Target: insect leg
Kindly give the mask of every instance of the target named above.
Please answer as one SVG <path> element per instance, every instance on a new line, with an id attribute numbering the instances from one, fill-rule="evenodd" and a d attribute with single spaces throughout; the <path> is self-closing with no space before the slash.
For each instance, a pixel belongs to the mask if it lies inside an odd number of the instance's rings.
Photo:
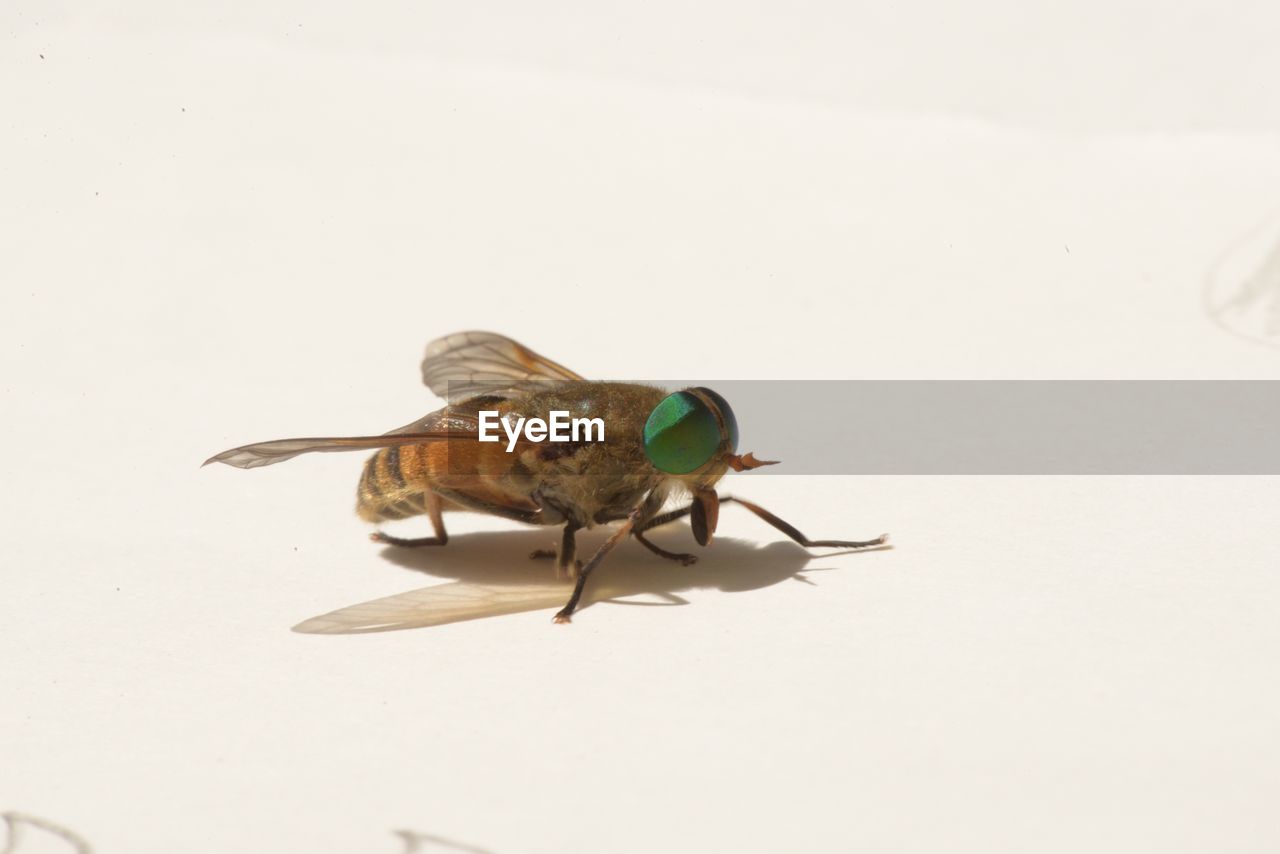
<path id="1" fill-rule="evenodd" d="M 530 559 L 540 559 L 557 558 L 556 573 L 558 578 L 570 578 L 576 576 L 577 571 L 581 566 L 580 561 L 576 561 L 576 532 L 582 526 L 571 523 L 566 523 L 559 549 L 535 549 L 529 555 Z"/>
<path id="2" fill-rule="evenodd" d="M 663 558 L 678 561 L 687 566 L 696 562 L 697 558 L 693 554 L 671 552 L 661 548 L 643 536 L 644 532 L 656 527 L 672 522 L 690 514 L 693 505 L 670 511 L 646 520 L 633 531 L 633 535 L 641 544 L 654 553 Z"/>
<path id="3" fill-rule="evenodd" d="M 692 505 L 686 507 L 670 511 L 650 519 L 639 526 L 638 531 L 642 533 L 651 529 L 679 519 L 690 514 L 692 509 Z"/>
<path id="4" fill-rule="evenodd" d="M 642 545 L 655 554 L 666 559 L 678 561 L 683 565 L 691 565 L 697 561 L 697 557 L 691 554 L 685 553 L 676 553 L 668 551 L 658 546 L 647 539 L 644 535 L 641 530 L 634 530 L 633 535 Z"/>
<path id="5" fill-rule="evenodd" d="M 580 526 L 567 522 L 563 530 L 561 543 L 557 556 L 556 574 L 558 578 L 574 578 L 582 568 L 581 562 L 576 560 L 576 532 Z"/>
<path id="6" fill-rule="evenodd" d="M 833 540 L 815 541 L 809 539 L 793 526 L 768 511 L 753 503 L 743 499 L 725 496 L 719 499 L 719 503 L 735 503 L 740 504 L 801 545 L 808 547 L 830 547 L 861 548 L 882 545 L 888 541 L 888 535 L 883 535 L 875 540 L 865 541 L 839 541 Z M 686 507 L 670 511 L 647 521 L 638 528 L 637 538 L 650 529 L 679 519 L 690 514 L 693 508 L 692 504 Z"/>
<path id="7" fill-rule="evenodd" d="M 587 563 L 578 572 L 577 581 L 573 592 L 567 603 L 553 618 L 554 623 L 569 623 L 582 595 L 587 579 L 591 573 L 602 561 L 605 556 L 620 542 L 632 533 L 641 508 L 637 508 L 609 538 L 599 548 Z"/>
<path id="8" fill-rule="evenodd" d="M 754 503 L 740 498 L 723 497 L 719 499 L 721 504 L 733 502 L 741 505 L 801 545 L 807 547 L 863 548 L 884 545 L 888 540 L 888 534 L 884 534 L 873 540 L 865 541 L 811 540 L 789 523 Z"/>
<path id="9" fill-rule="evenodd" d="M 396 537 L 380 532 L 370 534 L 371 541 L 401 547 L 412 547 L 444 545 L 448 543 L 448 536 L 444 524 L 440 498 L 428 490 L 424 495 L 425 507 L 435 533 L 435 537 L 415 538 L 410 539 Z"/>

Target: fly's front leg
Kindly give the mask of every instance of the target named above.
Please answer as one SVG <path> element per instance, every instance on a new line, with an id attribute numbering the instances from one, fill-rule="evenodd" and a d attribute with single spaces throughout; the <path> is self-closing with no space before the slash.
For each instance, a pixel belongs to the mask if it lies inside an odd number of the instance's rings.
<path id="1" fill-rule="evenodd" d="M 752 502 L 743 499 L 731 497 L 723 497 L 719 499 L 719 504 L 732 503 L 739 504 L 785 534 L 800 545 L 807 547 L 866 548 L 883 545 L 888 542 L 889 534 L 884 534 L 874 540 L 862 541 L 820 540 L 811 540 L 791 524 Z M 671 511 L 649 520 L 638 529 L 637 539 L 645 531 L 690 515 L 694 505 L 692 504 L 686 507 Z"/>
<path id="2" fill-rule="evenodd" d="M 667 524 L 689 515 L 692 509 L 692 505 L 685 507 L 670 511 L 659 515 L 649 519 L 639 526 L 638 531 L 643 532 Z"/>
<path id="3" fill-rule="evenodd" d="M 867 548 L 886 544 L 889 538 L 889 534 L 882 534 L 878 538 L 866 541 L 812 540 L 807 537 L 791 524 L 752 502 L 740 498 L 724 497 L 719 499 L 721 504 L 733 502 L 741 505 L 804 547 Z"/>
<path id="4" fill-rule="evenodd" d="M 424 492 L 424 499 L 425 508 L 435 533 L 435 537 L 415 538 L 408 539 L 392 536 L 379 531 L 369 534 L 371 541 L 401 547 L 443 546 L 447 544 L 448 538 L 442 515 L 442 505 L 439 497 L 430 492 Z"/>
<path id="5" fill-rule="evenodd" d="M 600 547 L 587 563 L 578 571 L 577 580 L 573 593 L 566 604 L 553 618 L 553 622 L 562 624 L 571 622 L 571 616 L 577 607 L 589 576 L 615 546 L 632 533 L 642 508 L 637 508 L 617 530 Z"/>

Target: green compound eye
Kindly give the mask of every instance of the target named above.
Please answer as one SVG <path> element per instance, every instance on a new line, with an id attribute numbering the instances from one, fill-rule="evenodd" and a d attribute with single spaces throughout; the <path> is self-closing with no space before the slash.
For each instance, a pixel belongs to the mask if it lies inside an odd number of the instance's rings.
<path id="1" fill-rule="evenodd" d="M 717 407 L 723 420 L 728 436 L 728 449 L 729 453 L 735 453 L 738 447 L 739 433 L 735 415 L 732 409 L 724 398 L 710 388 L 698 387 L 695 390 L 701 393 Z"/>
<path id="2" fill-rule="evenodd" d="M 709 406 L 697 396 L 687 391 L 678 391 L 664 398 L 652 411 L 644 427 L 643 440 L 645 453 L 654 466 L 668 474 L 683 474 L 696 470 L 710 460 L 720 450 L 722 435 L 718 419 Z"/>

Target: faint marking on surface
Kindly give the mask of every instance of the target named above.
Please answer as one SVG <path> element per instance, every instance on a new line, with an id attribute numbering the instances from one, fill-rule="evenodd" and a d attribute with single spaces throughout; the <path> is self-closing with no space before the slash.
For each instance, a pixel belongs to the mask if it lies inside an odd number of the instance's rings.
<path id="1" fill-rule="evenodd" d="M 5 822 L 7 833 L 6 843 L 0 854 L 21 854 L 25 850 L 21 845 L 21 840 L 26 837 L 26 828 L 33 827 L 64 841 L 80 854 L 91 854 L 92 849 L 88 842 L 72 831 L 49 820 L 17 812 L 10 811 L 0 814 L 0 818 Z"/>
<path id="2" fill-rule="evenodd" d="M 1280 214 L 1273 213 L 1229 245 L 1209 268 L 1204 289 L 1204 310 L 1216 324 L 1232 335 L 1280 349 L 1280 226 Z"/>
<path id="3" fill-rule="evenodd" d="M 470 854 L 493 854 L 487 849 L 473 846 L 445 838 L 437 835 L 408 830 L 397 830 L 393 833 L 400 837 L 405 844 L 402 854 L 428 854 L 435 851 L 448 850 L 466 852 Z"/>

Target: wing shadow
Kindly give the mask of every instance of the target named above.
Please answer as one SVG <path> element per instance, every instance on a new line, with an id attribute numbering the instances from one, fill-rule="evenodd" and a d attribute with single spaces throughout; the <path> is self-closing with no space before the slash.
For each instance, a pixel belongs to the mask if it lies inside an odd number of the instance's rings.
<path id="1" fill-rule="evenodd" d="M 417 854 L 429 849 L 445 848 L 470 854 L 493 854 L 489 850 L 459 842 L 438 835 L 409 830 L 398 830 L 393 833 L 402 839 L 406 847 L 401 854 Z"/>
<path id="2" fill-rule="evenodd" d="M 555 579 L 551 561 L 529 559 L 530 551 L 555 545 L 558 529 L 470 533 L 451 537 L 447 546 L 415 548 L 385 547 L 381 555 L 394 564 L 447 582 L 345 607 L 307 619 L 293 628 L 295 632 L 314 634 L 353 634 L 411 629 L 513 613 L 559 608 L 569 596 L 571 584 Z M 718 536 L 708 548 L 698 548 L 690 536 L 671 531 L 650 534 L 651 539 L 668 550 L 696 552 L 698 562 L 688 567 L 656 556 L 631 539 L 620 545 L 591 577 L 578 612 L 595 603 L 655 606 L 688 605 L 679 594 L 696 589 L 716 589 L 727 593 L 759 590 L 790 579 L 812 583 L 801 574 L 831 567 L 808 567 L 810 561 L 852 553 L 844 550 L 815 555 L 788 540 L 759 546 L 749 541 Z M 585 559 L 605 540 L 608 531 L 596 530 L 578 536 L 578 554 Z M 892 548 L 887 545 L 858 551 L 876 551 Z"/>

